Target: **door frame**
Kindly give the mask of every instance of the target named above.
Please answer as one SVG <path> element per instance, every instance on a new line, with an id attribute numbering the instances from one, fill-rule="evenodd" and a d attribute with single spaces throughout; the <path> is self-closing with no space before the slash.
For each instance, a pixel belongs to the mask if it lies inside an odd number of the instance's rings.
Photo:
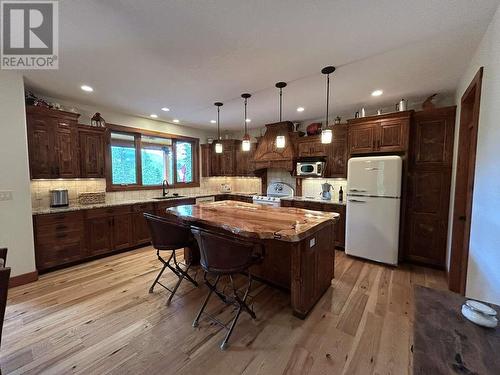
<path id="1" fill-rule="evenodd" d="M 478 71 L 462 96 L 461 101 L 458 145 L 457 154 L 457 160 L 454 201 L 454 208 L 452 220 L 453 225 L 451 243 L 450 266 L 448 274 L 448 285 L 450 290 L 465 295 L 468 263 L 473 194 L 479 120 L 481 91 L 483 72 L 483 66 Z"/>

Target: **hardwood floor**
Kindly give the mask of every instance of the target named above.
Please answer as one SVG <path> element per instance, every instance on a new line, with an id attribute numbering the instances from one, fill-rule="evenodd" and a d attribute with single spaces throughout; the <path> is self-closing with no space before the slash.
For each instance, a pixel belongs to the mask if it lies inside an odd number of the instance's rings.
<path id="1" fill-rule="evenodd" d="M 292 316 L 287 294 L 256 282 L 252 292 L 257 321 L 252 321 L 247 314 L 242 314 L 225 353 L 218 348 L 225 332 L 218 326 L 203 320 L 197 330 L 190 326 L 206 292 L 206 287 L 195 288 L 184 282 L 169 307 L 165 306 L 167 292 L 159 286 L 152 295 L 147 291 L 160 266 L 152 249 L 148 247 L 44 275 L 36 282 L 10 290 L 0 357 L 1 368 L 4 374 L 66 374 L 70 373 L 87 374 L 282 374 L 411 374 L 412 287 L 417 284 L 446 290 L 446 280 L 443 272 L 416 266 L 387 267 L 349 257 L 341 252 L 336 252 L 336 276 L 329 291 L 321 299 L 307 319 L 302 321 Z M 208 310 L 227 322 L 232 310 L 213 298 Z M 165 281 L 172 285 L 175 279 L 169 274 Z"/>

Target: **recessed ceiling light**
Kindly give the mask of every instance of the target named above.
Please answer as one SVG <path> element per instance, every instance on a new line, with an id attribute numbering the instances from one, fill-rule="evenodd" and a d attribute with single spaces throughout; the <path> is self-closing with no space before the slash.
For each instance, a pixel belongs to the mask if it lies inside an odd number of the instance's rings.
<path id="1" fill-rule="evenodd" d="M 383 91 L 379 89 L 375 90 L 370 94 L 375 97 L 380 96 L 383 94 Z"/>
<path id="2" fill-rule="evenodd" d="M 215 124 L 216 122 L 216 120 L 210 120 L 210 123 Z"/>
<path id="3" fill-rule="evenodd" d="M 158 115 L 154 114 L 150 114 L 151 119 L 152 118 L 156 118 L 154 119 L 158 118 Z"/>
<path id="4" fill-rule="evenodd" d="M 302 112 L 306 109 L 303 107 L 298 107 L 297 110 L 297 112 Z"/>
<path id="5" fill-rule="evenodd" d="M 167 112 L 171 110 L 167 107 L 163 107 L 162 109 L 161 107 L 161 110 Z"/>
<path id="6" fill-rule="evenodd" d="M 251 121 L 250 117 L 249 119 L 248 117 L 245 121 L 248 123 L 252 122 Z"/>
<path id="7" fill-rule="evenodd" d="M 173 119 L 174 124 L 175 123 L 179 123 L 181 121 L 178 119 Z"/>
<path id="8" fill-rule="evenodd" d="M 81 88 L 84 91 L 88 92 L 92 92 L 94 91 L 92 87 L 87 85 L 82 85 Z"/>

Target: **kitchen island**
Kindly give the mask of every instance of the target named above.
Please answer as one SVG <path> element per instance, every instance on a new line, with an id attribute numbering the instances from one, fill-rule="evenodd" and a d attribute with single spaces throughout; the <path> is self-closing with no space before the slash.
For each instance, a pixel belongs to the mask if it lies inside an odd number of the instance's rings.
<path id="1" fill-rule="evenodd" d="M 303 319 L 330 286 L 334 273 L 334 225 L 338 218 L 338 213 L 313 211 L 289 207 L 273 207 L 233 201 L 221 201 L 194 205 L 185 205 L 168 208 L 166 213 L 175 217 L 186 224 L 229 234 L 263 243 L 265 253 L 263 263 L 252 268 L 252 274 L 266 282 L 289 290 L 291 295 L 291 305 L 295 316 Z"/>

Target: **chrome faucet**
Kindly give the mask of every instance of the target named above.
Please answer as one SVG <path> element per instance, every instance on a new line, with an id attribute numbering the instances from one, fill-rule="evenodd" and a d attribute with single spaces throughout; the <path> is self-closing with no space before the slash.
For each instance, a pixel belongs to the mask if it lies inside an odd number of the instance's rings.
<path id="1" fill-rule="evenodd" d="M 167 180 L 166 179 L 162 181 L 162 192 L 164 197 L 168 195 L 167 194 L 169 193 L 168 187 L 169 189 L 169 184 Z"/>

